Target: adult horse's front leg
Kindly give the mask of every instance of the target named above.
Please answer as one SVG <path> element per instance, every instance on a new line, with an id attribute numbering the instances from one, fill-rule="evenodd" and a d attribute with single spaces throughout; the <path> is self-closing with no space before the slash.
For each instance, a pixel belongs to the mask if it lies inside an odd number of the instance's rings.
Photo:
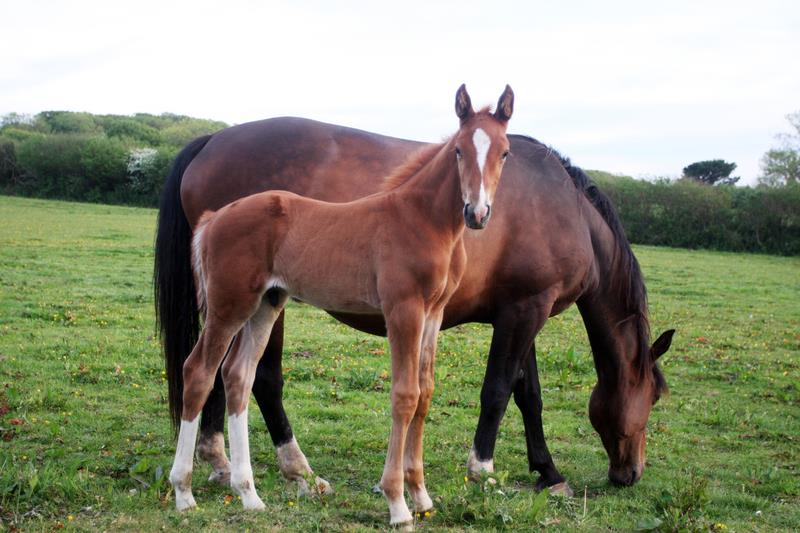
<path id="1" fill-rule="evenodd" d="M 551 304 L 540 299 L 532 301 L 526 305 L 517 305 L 508 311 L 501 313 L 494 325 L 494 331 L 481 396 L 481 411 L 472 449 L 468 461 L 468 476 L 473 479 L 479 479 L 481 471 L 494 472 L 493 458 L 498 429 L 512 392 L 518 388 L 518 384 L 525 376 L 531 363 L 530 354 L 534 339 L 549 314 Z M 530 463 L 530 449 L 540 449 L 539 443 L 530 441 L 537 433 L 527 430 L 535 425 L 536 399 L 531 402 L 523 403 L 523 415 L 525 422 L 529 453 L 529 466 L 533 469 L 539 464 Z M 538 422 L 541 428 L 541 419 L 539 415 Z"/>
<path id="2" fill-rule="evenodd" d="M 409 425 L 417 409 L 420 396 L 419 375 L 419 356 L 423 326 L 424 315 L 422 302 L 408 302 L 391 307 L 386 317 L 387 329 L 391 351 L 392 381 L 391 393 L 392 411 L 392 425 L 384 469 L 380 484 L 389 506 L 391 526 L 413 521 L 404 497 L 404 451 Z"/>
<path id="3" fill-rule="evenodd" d="M 433 503 L 426 489 L 424 478 L 423 453 L 423 438 L 425 419 L 428 413 L 434 388 L 434 369 L 438 335 L 442 320 L 441 310 L 427 319 L 424 326 L 421 345 L 419 368 L 419 381 L 420 395 L 417 407 L 410 424 L 406 440 L 404 462 L 405 480 L 417 513 L 423 513 L 432 509 Z"/>
<path id="4" fill-rule="evenodd" d="M 543 406 L 536 358 L 535 341 L 531 346 L 530 352 L 523 362 L 521 374 L 514 387 L 514 399 L 522 415 L 525 429 L 528 461 L 530 470 L 539 472 L 540 476 L 536 483 L 536 489 L 540 490 L 549 487 L 552 494 L 563 494 L 569 496 L 573 495 L 572 490 L 554 464 L 545 440 L 541 415 Z"/>

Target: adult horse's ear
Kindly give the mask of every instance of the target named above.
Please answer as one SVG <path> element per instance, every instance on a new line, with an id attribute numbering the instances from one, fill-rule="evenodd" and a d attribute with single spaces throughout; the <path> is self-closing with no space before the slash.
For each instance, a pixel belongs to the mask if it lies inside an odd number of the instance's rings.
<path id="1" fill-rule="evenodd" d="M 675 329 L 670 329 L 661 334 L 658 338 L 653 344 L 651 348 L 651 355 L 655 361 L 662 355 L 670 348 L 673 336 L 675 332 Z"/>
<path id="2" fill-rule="evenodd" d="M 474 113 L 472 106 L 470 97 L 466 89 L 465 84 L 462 84 L 459 88 L 456 95 L 455 108 L 456 114 L 461 121 L 462 124 L 468 120 Z"/>
<path id="3" fill-rule="evenodd" d="M 506 85 L 505 89 L 498 101 L 496 110 L 494 114 L 497 119 L 504 122 L 509 121 L 513 113 L 514 95 L 513 91 L 509 85 Z"/>

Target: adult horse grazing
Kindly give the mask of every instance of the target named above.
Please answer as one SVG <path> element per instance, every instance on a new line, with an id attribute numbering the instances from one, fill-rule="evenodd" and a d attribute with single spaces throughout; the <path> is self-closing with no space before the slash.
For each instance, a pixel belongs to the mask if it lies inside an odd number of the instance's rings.
<path id="1" fill-rule="evenodd" d="M 460 282 L 467 259 L 462 237 L 466 226 L 481 230 L 490 219 L 491 205 L 510 146 L 505 133 L 513 108 L 513 93 L 507 85 L 494 112 L 474 112 L 463 84 L 456 95 L 456 111 L 461 127 L 449 141 L 424 149 L 387 180 L 385 192 L 347 203 L 333 204 L 282 191 L 269 191 L 249 196 L 200 217 L 193 239 L 193 263 L 199 306 L 206 318 L 199 339 L 183 367 L 183 407 L 176 456 L 170 476 L 179 510 L 196 506 L 191 491 L 192 462 L 200 412 L 221 365 L 229 417 L 231 468 L 230 483 L 248 510 L 265 508 L 257 495 L 249 457 L 247 407 L 258 362 L 264 352 L 273 326 L 290 296 L 324 309 L 347 314 L 382 315 L 391 347 L 392 389 L 392 426 L 381 486 L 389 505 L 391 525 L 413 520 L 404 498 L 404 480 L 419 513 L 432 509 L 432 502 L 425 488 L 422 457 L 423 429 L 433 390 L 433 371 L 437 340 L 445 305 Z"/>
<path id="2" fill-rule="evenodd" d="M 469 260 L 462 281 L 444 311 L 443 328 L 467 322 L 491 323 L 494 329 L 480 401 L 480 415 L 468 461 L 469 475 L 492 469 L 496 433 L 512 393 L 523 417 L 529 467 L 540 474 L 535 487 L 569 491 L 547 448 L 542 427 L 542 402 L 533 340 L 545 321 L 576 302 L 590 338 L 598 379 L 590 404 L 590 416 L 609 456 L 609 477 L 613 483 L 629 485 L 641 478 L 644 465 L 644 429 L 653 403 L 666 386 L 655 360 L 669 347 L 670 331 L 650 346 L 646 294 L 641 272 L 612 205 L 581 171 L 544 145 L 528 137 L 509 135 L 511 154 L 503 170 L 503 183 L 492 203 L 493 221 L 480 236 L 470 230 L 465 233 L 465 246 Z M 277 188 L 328 201 L 344 202 L 376 192 L 383 183 L 377 177 L 387 174 L 425 144 L 297 118 L 277 118 L 235 126 L 194 141 L 179 154 L 162 196 L 156 247 L 155 281 L 157 309 L 164 344 L 173 421 L 180 424 L 183 362 L 194 344 L 199 326 L 190 256 L 192 232 L 204 210 L 215 210 L 246 195 Z M 276 449 L 281 473 L 303 486 L 311 470 L 295 439 L 281 401 L 283 314 L 275 324 L 264 357 L 259 361 L 253 391 Z M 225 483 L 231 469 L 223 445 L 224 405 L 222 381 L 218 379 L 202 413 L 198 454 L 214 466 L 214 478 Z M 385 335 L 382 316 L 334 313 L 336 317 L 359 330 Z"/>

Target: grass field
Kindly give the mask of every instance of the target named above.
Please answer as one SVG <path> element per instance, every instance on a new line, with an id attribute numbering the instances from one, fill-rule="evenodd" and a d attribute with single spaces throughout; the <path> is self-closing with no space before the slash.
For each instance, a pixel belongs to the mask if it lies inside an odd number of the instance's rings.
<path id="1" fill-rule="evenodd" d="M 200 510 L 177 514 L 166 478 L 174 451 L 158 340 L 154 336 L 151 276 L 155 211 L 149 210 L 0 197 L 0 530 L 154 531 L 285 530 L 355 531 L 384 529 L 389 517 L 384 500 L 370 491 L 381 475 L 390 421 L 387 342 L 350 330 L 316 309 L 292 304 L 288 310 L 285 402 L 298 439 L 315 470 L 333 484 L 336 493 L 324 499 L 303 499 L 278 475 L 274 452 L 256 408 L 251 409 L 251 444 L 257 487 L 268 508 L 264 514 L 244 513 L 230 491 L 204 482 L 209 468 L 198 466 L 193 487 Z M 588 344 L 575 308 L 549 321 L 537 342 L 545 404 L 545 431 L 557 464 L 576 491 L 576 499 L 538 497 L 531 489 L 535 477 L 528 473 L 522 424 L 513 402 L 500 430 L 495 459 L 500 484 L 465 484 L 465 463 L 477 419 L 479 393 L 491 329 L 473 324 L 444 332 L 436 371 L 437 385 L 426 434 L 426 474 L 437 511 L 421 525 L 427 531 L 547 529 L 557 531 L 664 530 L 791 531 L 800 525 L 800 259 L 636 246 L 648 283 L 654 334 L 673 326 L 678 331 L 671 351 L 661 361 L 672 393 L 656 405 L 649 422 L 647 471 L 639 485 L 621 489 L 607 484 L 607 457 L 587 417 L 588 397 L 595 378 Z"/>

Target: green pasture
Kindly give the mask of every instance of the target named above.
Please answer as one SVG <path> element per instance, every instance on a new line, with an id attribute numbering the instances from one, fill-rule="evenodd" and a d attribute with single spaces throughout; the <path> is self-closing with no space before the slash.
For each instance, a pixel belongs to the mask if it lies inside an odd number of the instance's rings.
<path id="1" fill-rule="evenodd" d="M 314 308 L 293 304 L 288 308 L 285 403 L 298 440 L 317 473 L 334 484 L 335 495 L 305 500 L 278 475 L 274 451 L 254 402 L 250 411 L 252 453 L 257 486 L 268 509 L 263 513 L 244 513 L 229 489 L 206 483 L 209 467 L 198 465 L 193 485 L 199 510 L 178 514 L 166 478 L 174 451 L 159 344 L 154 332 L 151 276 L 155 210 L 4 197 L 0 196 L 0 530 L 177 531 L 358 531 L 386 529 L 388 514 L 384 499 L 370 491 L 381 475 L 390 419 L 387 341 L 351 330 Z M 647 469 L 640 484 L 626 489 L 608 485 L 606 454 L 587 417 L 587 403 L 595 378 L 588 342 L 575 308 L 549 321 L 537 342 L 545 407 L 545 430 L 555 461 L 575 491 L 576 498 L 539 496 L 531 490 L 536 477 L 528 473 L 522 424 L 512 400 L 500 431 L 495 458 L 498 483 L 464 483 L 465 464 L 478 414 L 478 400 L 492 328 L 471 324 L 442 333 L 436 371 L 437 385 L 426 433 L 426 475 L 437 511 L 418 525 L 426 531 L 498 530 L 613 531 L 649 530 L 793 531 L 800 525 L 800 259 L 649 247 L 635 247 L 648 283 L 653 333 L 676 327 L 674 346 L 661 362 L 672 392 L 657 404 L 649 421 Z"/>

